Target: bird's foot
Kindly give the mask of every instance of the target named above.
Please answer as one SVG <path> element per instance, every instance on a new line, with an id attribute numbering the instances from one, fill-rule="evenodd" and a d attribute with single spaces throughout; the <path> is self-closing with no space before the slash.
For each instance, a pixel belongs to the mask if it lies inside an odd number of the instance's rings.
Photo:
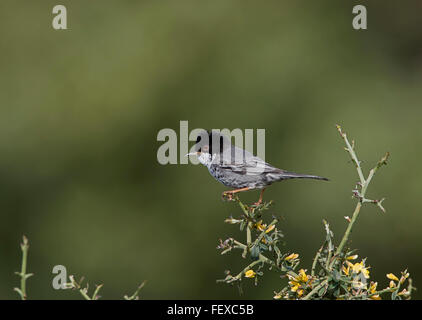
<path id="1" fill-rule="evenodd" d="M 251 205 L 257 207 L 262 204 L 263 200 L 263 196 L 265 189 L 265 188 L 261 190 L 259 200 Z"/>
<path id="2" fill-rule="evenodd" d="M 224 201 L 228 200 L 226 201 L 231 201 L 235 200 L 233 198 L 233 193 L 229 191 L 224 191 L 222 194 L 222 200 Z"/>
<path id="3" fill-rule="evenodd" d="M 260 199 L 260 200 L 252 204 L 252 206 L 258 207 L 258 206 L 262 204 L 262 199 Z"/>

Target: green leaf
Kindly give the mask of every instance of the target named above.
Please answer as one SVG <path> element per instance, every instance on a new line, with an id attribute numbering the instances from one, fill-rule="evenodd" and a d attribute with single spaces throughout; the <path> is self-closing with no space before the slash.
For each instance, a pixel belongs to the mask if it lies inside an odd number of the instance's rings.
<path id="1" fill-rule="evenodd" d="M 333 294 L 336 298 L 337 297 L 340 295 L 340 288 L 338 285 L 337 288 L 334 292 Z"/>
<path id="2" fill-rule="evenodd" d="M 240 224 L 240 231 L 243 231 L 246 225 L 246 222 L 243 220 Z"/>
<path id="3" fill-rule="evenodd" d="M 339 270 L 334 269 L 332 275 L 333 273 L 333 280 L 337 282 L 339 282 L 341 278 L 341 274 L 337 271 Z"/>
<path id="4" fill-rule="evenodd" d="M 323 286 L 320 290 L 319 288 L 318 295 L 321 297 L 325 294 L 326 290 L 325 286 L 324 288 Z"/>
<path id="5" fill-rule="evenodd" d="M 397 296 L 397 290 L 393 292 L 392 295 L 392 300 L 396 300 Z"/>
<path id="6" fill-rule="evenodd" d="M 268 246 L 262 243 L 260 243 L 259 246 L 262 251 L 265 251 L 269 249 Z"/>
<path id="7" fill-rule="evenodd" d="M 259 246 L 253 246 L 251 250 L 251 256 L 252 260 L 258 260 L 259 258 L 260 250 Z"/>
<path id="8" fill-rule="evenodd" d="M 347 284 L 343 283 L 340 284 L 340 285 L 344 290 L 347 294 L 348 291 Z"/>

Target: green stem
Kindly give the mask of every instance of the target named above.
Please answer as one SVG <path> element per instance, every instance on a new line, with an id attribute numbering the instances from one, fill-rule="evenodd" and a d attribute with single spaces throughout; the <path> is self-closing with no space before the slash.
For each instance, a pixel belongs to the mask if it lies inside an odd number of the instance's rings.
<path id="1" fill-rule="evenodd" d="M 356 167 L 360 180 L 360 181 L 363 185 L 365 183 L 365 179 L 361 168 L 360 163 L 354 150 L 354 143 L 350 144 L 347 138 L 347 134 L 342 131 L 340 126 L 336 125 L 337 128 L 347 147 L 345 149 L 349 154 Z"/>
<path id="2" fill-rule="evenodd" d="M 311 272 L 311 276 L 314 276 L 315 274 L 316 265 L 319 257 L 320 257 L 323 247 L 322 245 L 321 247 L 317 252 L 313 261 Z"/>
<path id="3" fill-rule="evenodd" d="M 246 258 L 247 254 L 251 247 L 252 235 L 251 237 L 252 222 L 248 220 L 250 220 L 250 216 L 248 211 L 245 206 L 240 200 L 237 196 L 235 199 L 238 203 L 247 219 L 249 222 L 247 223 L 246 230 L 246 239 L 247 245 L 244 250 L 241 257 Z"/>
<path id="4" fill-rule="evenodd" d="M 25 275 L 26 275 L 27 264 L 27 260 L 28 250 L 29 246 L 27 242 L 27 238 L 25 236 L 24 239 L 24 243 L 22 246 L 23 255 L 22 260 L 21 275 L 22 273 L 21 282 L 21 288 L 25 301 L 27 297 L 26 292 L 26 279 Z"/>
<path id="5" fill-rule="evenodd" d="M 84 289 L 79 289 L 79 291 L 83 297 L 87 300 L 92 300 L 91 297 L 88 296 L 87 292 L 87 288 L 82 288 Z"/>
<path id="6" fill-rule="evenodd" d="M 326 279 L 323 281 L 318 285 L 309 293 L 301 300 L 308 300 L 316 293 L 317 293 L 318 290 L 328 283 L 328 280 Z"/>
<path id="7" fill-rule="evenodd" d="M 246 267 L 238 274 L 227 282 L 230 283 L 241 279 L 242 277 L 246 272 L 247 271 L 251 269 L 256 265 L 260 263 L 261 263 L 265 262 L 259 259 L 251 263 Z"/>
<path id="8" fill-rule="evenodd" d="M 24 235 L 23 237 L 23 241 L 21 244 L 22 255 L 21 272 L 16 272 L 17 275 L 21 277 L 20 286 L 20 288 L 14 288 L 14 289 L 20 296 L 22 300 L 26 300 L 27 299 L 26 288 L 26 280 L 34 274 L 28 274 L 26 273 L 27 265 L 27 259 L 29 247 L 28 240 Z"/>
<path id="9" fill-rule="evenodd" d="M 377 170 L 383 165 L 385 165 L 389 155 L 388 151 L 385 155 L 377 164 L 374 168 L 370 170 L 369 174 L 367 179 L 365 179 L 361 168 L 360 163 L 354 150 L 354 146 L 351 145 L 348 140 L 346 134 L 342 132 L 341 127 L 337 125 L 337 128 L 341 136 L 345 142 L 347 147 L 345 149 L 350 155 L 356 166 L 357 171 L 360 179 L 361 185 L 361 192 L 359 195 L 359 201 L 356 206 L 351 219 L 344 235 L 336 251 L 335 255 L 338 256 L 342 251 L 344 247 L 347 242 L 352 229 L 355 222 L 360 212 L 363 202 L 367 202 L 365 197 L 367 190 L 370 183 Z M 380 208 L 383 210 L 379 203 Z M 334 259 L 332 263 L 336 260 Z"/>
<path id="10" fill-rule="evenodd" d="M 361 202 L 358 202 L 355 209 L 352 217 L 350 222 L 349 223 L 347 228 L 345 234 L 344 234 L 339 246 L 338 247 L 335 254 L 337 256 L 342 252 L 343 248 L 347 242 L 352 229 L 355 222 L 359 214 L 362 204 Z"/>
<path id="11" fill-rule="evenodd" d="M 91 300 L 98 300 L 98 294 L 103 285 L 104 284 L 99 284 L 101 285 L 97 285 L 95 290 L 92 296 Z"/>
<path id="12" fill-rule="evenodd" d="M 124 298 L 126 300 L 138 300 L 139 298 L 139 294 L 140 290 L 144 287 L 147 281 L 146 280 L 142 282 L 138 287 L 133 295 L 129 297 L 130 296 L 125 295 Z"/>
<path id="13" fill-rule="evenodd" d="M 248 222 L 246 233 L 247 238 L 246 239 L 247 245 L 242 255 L 243 257 L 244 258 L 245 258 L 251 247 L 251 230 L 252 226 L 251 222 Z"/>

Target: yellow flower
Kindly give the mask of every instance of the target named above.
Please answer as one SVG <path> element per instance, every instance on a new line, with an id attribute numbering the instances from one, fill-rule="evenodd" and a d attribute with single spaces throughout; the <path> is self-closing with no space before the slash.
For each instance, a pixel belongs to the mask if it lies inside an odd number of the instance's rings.
<path id="1" fill-rule="evenodd" d="M 299 283 L 294 281 L 290 281 L 289 283 L 291 286 L 291 290 L 292 292 L 296 292 L 299 289 L 300 285 Z"/>
<path id="2" fill-rule="evenodd" d="M 372 282 L 370 287 L 369 289 L 370 293 L 374 293 L 376 292 L 377 284 L 379 283 L 375 282 Z"/>
<path id="3" fill-rule="evenodd" d="M 386 275 L 388 279 L 392 280 L 399 281 L 399 280 L 394 274 L 390 273 Z"/>
<path id="4" fill-rule="evenodd" d="M 406 272 L 402 272 L 402 275 L 400 279 L 400 284 L 403 284 L 409 276 L 410 275 L 409 273 L 405 271 Z"/>
<path id="5" fill-rule="evenodd" d="M 369 292 L 370 294 L 374 294 L 376 292 L 377 284 L 379 283 L 375 282 L 371 282 L 370 289 L 369 287 Z M 370 299 L 375 300 L 381 300 L 381 297 L 377 294 L 375 295 L 373 295 L 369 297 Z"/>
<path id="6" fill-rule="evenodd" d="M 256 223 L 256 228 L 260 231 L 264 231 L 266 228 L 266 224 L 262 224 L 262 220 L 260 220 L 260 221 Z"/>
<path id="7" fill-rule="evenodd" d="M 358 273 L 362 271 L 363 267 L 363 261 L 359 262 L 361 263 L 355 263 L 352 267 L 352 269 L 354 273 Z"/>
<path id="8" fill-rule="evenodd" d="M 226 223 L 232 224 L 236 224 L 240 222 L 242 220 L 233 219 L 235 218 L 229 217 L 231 218 L 227 218 L 223 221 Z"/>
<path id="9" fill-rule="evenodd" d="M 249 270 L 245 272 L 245 277 L 250 278 L 254 278 L 256 274 L 253 270 Z"/>
<path id="10" fill-rule="evenodd" d="M 348 261 L 346 261 L 349 269 L 349 267 L 352 269 L 353 273 L 357 274 L 361 272 L 364 276 L 365 278 L 369 278 L 369 272 L 368 267 L 367 269 L 364 265 L 363 259 L 360 263 L 356 263 L 354 264 Z"/>
<path id="11" fill-rule="evenodd" d="M 407 291 L 408 290 L 404 289 L 402 291 L 397 294 L 401 296 L 402 295 L 407 295 Z"/>
<path id="12" fill-rule="evenodd" d="M 299 274 L 295 277 L 293 277 L 289 275 L 288 276 L 291 281 L 289 281 L 289 285 L 291 286 L 290 290 L 293 292 L 297 292 L 297 293 L 299 297 L 303 295 L 304 291 L 305 290 L 301 289 L 302 283 L 307 283 L 309 279 L 309 278 L 304 269 L 300 269 L 302 270 L 299 270 Z"/>
<path id="13" fill-rule="evenodd" d="M 277 300 L 280 299 L 281 299 L 282 296 L 281 295 L 277 293 L 278 294 L 274 294 L 276 295 L 272 298 Z"/>
<path id="14" fill-rule="evenodd" d="M 348 276 L 349 276 L 350 266 L 347 267 L 347 269 L 344 265 L 342 268 L 344 274 Z"/>
<path id="15" fill-rule="evenodd" d="M 272 231 L 275 227 L 275 225 L 271 225 L 270 228 L 269 226 L 265 232 L 266 233 L 268 233 Z"/>
<path id="16" fill-rule="evenodd" d="M 304 269 L 300 269 L 299 271 L 299 275 L 297 279 L 302 282 L 307 282 L 308 280 L 308 276 L 306 274 Z"/>
<path id="17" fill-rule="evenodd" d="M 389 284 L 390 289 L 391 288 L 395 288 L 396 286 L 395 282 L 392 280 L 391 280 Z"/>
<path id="18" fill-rule="evenodd" d="M 297 259 L 299 256 L 299 254 L 293 253 L 283 259 L 287 260 L 285 261 L 294 260 L 292 259 Z"/>
<path id="19" fill-rule="evenodd" d="M 367 280 L 368 278 L 369 280 L 369 270 L 366 268 L 362 268 L 361 272 Z"/>
<path id="20" fill-rule="evenodd" d="M 346 257 L 347 260 L 354 260 L 358 258 L 358 255 L 354 255 Z"/>

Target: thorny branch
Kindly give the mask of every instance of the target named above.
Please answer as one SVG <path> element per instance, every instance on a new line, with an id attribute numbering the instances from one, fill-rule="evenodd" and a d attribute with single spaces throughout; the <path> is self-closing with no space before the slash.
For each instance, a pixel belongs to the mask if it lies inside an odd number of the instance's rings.
<path id="1" fill-rule="evenodd" d="M 20 287 L 21 288 L 14 288 L 14 289 L 20 296 L 22 300 L 26 300 L 27 299 L 26 288 L 26 280 L 34 274 L 30 273 L 28 274 L 26 273 L 27 265 L 27 259 L 29 247 L 29 245 L 27 237 L 23 236 L 23 240 L 20 246 L 22 251 L 22 256 L 21 271 L 19 272 L 14 272 L 21 278 Z"/>

